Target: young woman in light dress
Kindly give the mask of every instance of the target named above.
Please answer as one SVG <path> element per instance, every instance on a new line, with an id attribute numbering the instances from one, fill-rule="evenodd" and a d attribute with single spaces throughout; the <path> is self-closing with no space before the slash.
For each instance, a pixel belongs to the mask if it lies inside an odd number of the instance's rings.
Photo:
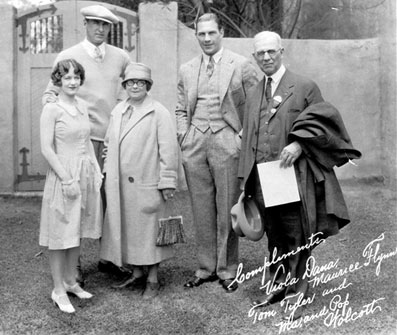
<path id="1" fill-rule="evenodd" d="M 51 272 L 54 286 L 51 296 L 54 303 L 61 311 L 74 314 L 75 310 L 66 293 L 70 293 L 82 299 L 90 299 L 92 295 L 82 289 L 76 281 L 78 259 L 80 252 L 80 238 L 100 239 L 102 226 L 102 208 L 100 194 L 100 188 L 102 181 L 102 176 L 94 152 L 90 137 L 89 117 L 82 101 L 76 100 L 76 93 L 84 82 L 85 76 L 83 67 L 73 59 L 67 59 L 57 63 L 51 75 L 52 82 L 60 88 L 58 102 L 46 104 L 43 109 L 40 122 L 41 151 L 49 165 L 44 189 L 41 215 L 39 244 L 48 247 Z"/>

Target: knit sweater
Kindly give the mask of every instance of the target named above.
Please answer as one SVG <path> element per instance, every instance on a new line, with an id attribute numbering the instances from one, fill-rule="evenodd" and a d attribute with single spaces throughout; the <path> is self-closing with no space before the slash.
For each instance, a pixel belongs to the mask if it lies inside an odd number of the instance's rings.
<path id="1" fill-rule="evenodd" d="M 123 99 L 125 93 L 121 86 L 121 80 L 124 76 L 125 69 L 132 61 L 126 52 L 119 48 L 106 44 L 105 56 L 103 61 L 99 63 L 89 56 L 84 48 L 82 42 L 61 52 L 57 57 L 54 64 L 64 59 L 73 58 L 83 66 L 85 70 L 85 81 L 77 93 L 77 97 L 85 101 L 89 115 L 91 130 L 91 139 L 101 141 L 103 141 L 109 122 L 111 112 L 119 100 Z M 49 95 L 57 95 L 59 91 L 59 87 L 54 86 L 50 80 L 43 96 L 43 103 Z"/>

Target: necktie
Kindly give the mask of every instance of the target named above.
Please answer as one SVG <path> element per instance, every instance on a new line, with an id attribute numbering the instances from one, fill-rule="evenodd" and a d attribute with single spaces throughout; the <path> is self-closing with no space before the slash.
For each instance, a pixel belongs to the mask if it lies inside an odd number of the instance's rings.
<path id="1" fill-rule="evenodd" d="M 100 62 L 102 62 L 103 58 L 103 56 L 101 50 L 97 47 L 96 46 L 94 53 L 95 51 L 95 58 L 94 56 L 95 61 L 99 63 Z"/>
<path id="2" fill-rule="evenodd" d="M 122 133 L 124 129 L 131 117 L 133 110 L 133 106 L 129 106 L 127 110 L 122 114 L 121 126 L 120 129 L 120 134 Z"/>
<path id="3" fill-rule="evenodd" d="M 214 60 L 212 56 L 210 56 L 206 71 L 206 72 L 209 78 L 210 77 L 211 77 L 214 71 Z"/>
<path id="4" fill-rule="evenodd" d="M 270 77 L 268 77 L 266 85 L 265 92 L 266 102 L 267 100 L 268 104 L 272 96 L 272 92 L 271 87 L 272 78 Z"/>

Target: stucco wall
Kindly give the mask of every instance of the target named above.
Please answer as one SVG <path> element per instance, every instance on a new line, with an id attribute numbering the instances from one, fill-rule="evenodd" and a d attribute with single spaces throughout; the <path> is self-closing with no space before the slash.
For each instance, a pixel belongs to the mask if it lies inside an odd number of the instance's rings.
<path id="1" fill-rule="evenodd" d="M 382 171 L 382 175 L 386 177 L 386 182 L 390 182 L 395 190 L 397 186 L 397 165 L 396 161 L 397 157 L 396 147 L 397 137 L 397 105 L 396 98 L 397 94 L 396 87 L 397 82 L 396 77 L 396 10 L 396 0 L 388 0 L 383 7 L 384 11 L 380 13 L 381 17 L 380 22 L 382 23 L 381 27 L 380 42 L 380 98 L 380 107 L 382 111 L 382 121 L 380 137 L 381 137 L 382 149 L 381 161 Z"/>
<path id="2" fill-rule="evenodd" d="M 384 177 L 395 184 L 396 178 L 396 34 L 395 27 L 396 3 L 392 0 L 386 0 L 383 18 L 382 34 L 379 38 L 368 40 L 284 40 L 284 63 L 292 70 L 309 77 L 316 81 L 322 91 L 324 98 L 336 106 L 341 113 L 354 144 L 363 154 L 363 158 L 357 162 L 357 167 L 347 164 L 336 172 L 341 179 L 352 178 Z M 138 59 L 151 67 L 154 80 L 152 94 L 173 113 L 176 102 L 176 93 L 177 73 L 179 66 L 201 52 L 193 30 L 186 27 L 177 20 L 177 6 L 175 2 L 167 3 L 142 3 L 139 7 L 140 32 L 138 50 Z M 0 49 L 0 73 L 3 79 L 1 83 L 2 101 L 0 108 L 0 193 L 14 192 L 14 183 L 18 169 L 15 150 L 15 141 L 17 140 L 16 125 L 15 89 L 16 85 L 15 52 L 16 32 L 14 18 L 15 9 L 8 5 L 0 5 L 0 18 L 3 26 L 0 32 L 0 44 L 10 47 Z M 251 55 L 252 49 L 252 39 L 236 39 L 224 38 L 224 46 L 253 60 Z"/>

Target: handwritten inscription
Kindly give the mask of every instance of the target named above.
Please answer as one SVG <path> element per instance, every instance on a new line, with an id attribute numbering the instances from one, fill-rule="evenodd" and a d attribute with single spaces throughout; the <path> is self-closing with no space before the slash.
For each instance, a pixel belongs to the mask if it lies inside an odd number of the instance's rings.
<path id="1" fill-rule="evenodd" d="M 264 257 L 263 265 L 253 270 L 243 274 L 243 264 L 239 263 L 236 276 L 232 283 L 237 282 L 238 284 L 242 284 L 247 280 L 254 278 L 257 274 L 262 274 L 262 285 L 261 289 L 269 286 L 265 284 L 266 280 L 265 276 L 266 268 L 276 264 L 285 259 L 291 256 L 295 255 L 304 250 L 309 250 L 325 241 L 326 240 L 319 237 L 324 234 L 320 232 L 311 235 L 308 239 L 308 243 L 297 248 L 293 250 L 288 253 L 277 256 L 277 248 L 274 249 L 272 256 L 270 261 L 267 257 Z"/>
<path id="2" fill-rule="evenodd" d="M 378 238 L 370 242 L 364 249 L 362 255 L 366 258 L 366 262 L 363 264 L 366 266 L 370 265 L 372 262 L 376 264 L 377 264 L 376 271 L 376 275 L 379 276 L 381 265 L 383 261 L 384 260 L 397 255 L 397 247 L 394 251 L 384 254 L 379 251 L 380 247 L 380 242 L 385 239 L 384 238 L 384 233 L 382 233 Z"/>
<path id="3" fill-rule="evenodd" d="M 342 267 L 339 257 L 325 264 L 319 264 L 313 255 L 308 258 L 302 279 L 306 279 L 313 288 L 325 284 L 337 282 L 333 286 L 324 288 L 321 292 L 321 297 L 329 297 L 329 302 L 314 313 L 307 313 L 300 318 L 294 317 L 298 310 L 313 303 L 316 294 L 306 298 L 302 293 L 289 295 L 280 302 L 283 315 L 288 317 L 275 324 L 281 333 L 302 327 L 306 324 L 321 319 L 326 327 L 335 328 L 373 314 L 382 311 L 381 302 L 386 299 L 382 297 L 375 298 L 371 301 L 360 306 L 351 306 L 350 299 L 350 294 L 345 290 L 354 284 L 348 281 L 348 276 L 375 263 L 375 275 L 379 276 L 381 272 L 381 267 L 385 260 L 397 255 L 397 248 L 389 252 L 382 252 L 381 243 L 385 237 L 383 233 L 364 247 L 362 254 L 363 260 L 357 261 Z M 309 243 L 303 247 L 284 255 L 276 257 L 275 252 L 271 261 L 264 259 L 264 265 L 244 274 L 242 264 L 239 265 L 238 274 L 235 280 L 240 284 L 247 280 L 252 278 L 261 273 L 262 279 L 260 289 L 265 290 L 266 294 L 276 293 L 299 282 L 300 278 L 295 278 L 280 264 L 277 270 L 275 278 L 281 277 L 285 280 L 281 282 L 274 282 L 274 278 L 265 282 L 265 268 L 309 247 Z M 249 311 L 248 316 L 252 319 L 253 323 L 275 317 L 278 313 L 272 309 L 259 311 L 254 305 Z M 324 242 L 319 236 L 312 235 L 311 243 Z"/>
<path id="4" fill-rule="evenodd" d="M 350 303 L 349 300 L 349 293 L 347 293 L 345 298 L 342 298 L 341 295 L 335 295 L 331 300 L 329 306 L 329 312 L 325 318 L 324 323 L 327 327 L 331 327 L 335 328 L 342 325 L 344 323 L 355 321 L 360 318 L 364 316 L 369 315 L 382 310 L 380 306 L 376 304 L 380 301 L 385 299 L 384 298 L 380 298 L 372 300 L 372 302 L 363 306 L 359 311 L 355 311 L 350 307 L 348 307 Z"/>

